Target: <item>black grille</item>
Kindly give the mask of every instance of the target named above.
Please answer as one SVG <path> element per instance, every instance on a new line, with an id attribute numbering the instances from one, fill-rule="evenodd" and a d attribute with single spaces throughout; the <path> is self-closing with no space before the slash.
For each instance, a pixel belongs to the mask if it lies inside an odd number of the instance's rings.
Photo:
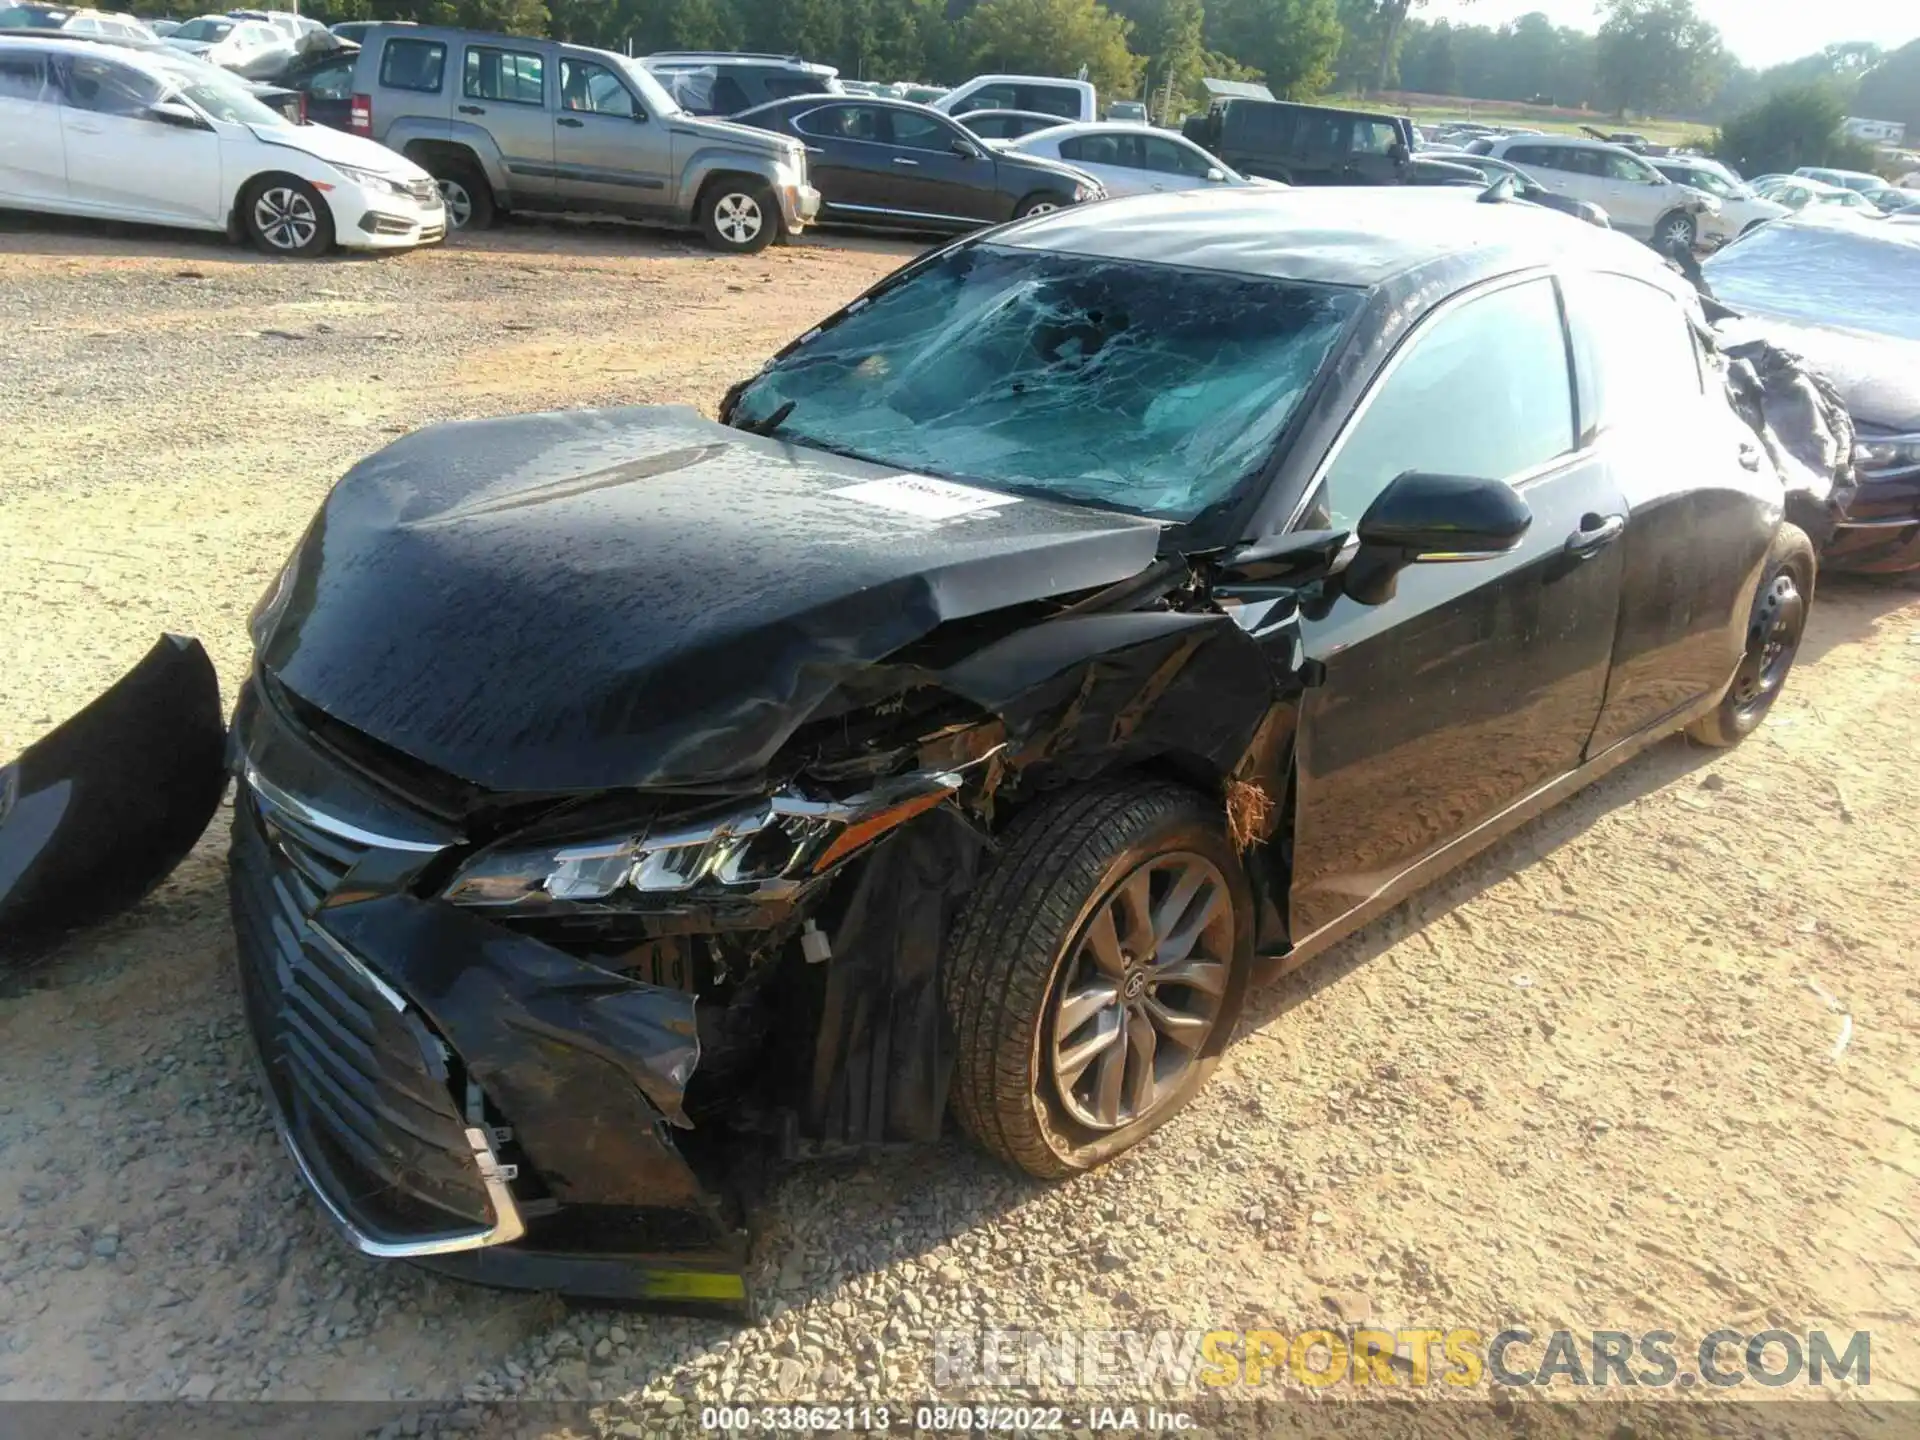
<path id="1" fill-rule="evenodd" d="M 267 804 L 243 785 L 236 803 L 230 884 L 242 980 L 251 1025 L 275 1097 L 300 1149 L 333 1202 L 364 1232 L 396 1241 L 494 1222 L 454 1097 L 447 1051 L 416 1013 L 396 1007 L 369 973 L 315 934 L 307 917 L 358 858 L 356 848 Z"/>

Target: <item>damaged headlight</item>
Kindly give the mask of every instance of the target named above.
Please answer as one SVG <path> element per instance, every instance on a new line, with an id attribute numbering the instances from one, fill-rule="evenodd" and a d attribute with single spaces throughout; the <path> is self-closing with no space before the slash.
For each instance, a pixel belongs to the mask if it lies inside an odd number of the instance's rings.
<path id="1" fill-rule="evenodd" d="M 709 821 L 654 828 L 583 843 L 526 847 L 505 845 L 481 853 L 458 872 L 445 893 L 453 902 L 473 906 L 618 903 L 622 900 L 710 889 L 719 895 L 790 888 L 825 873 L 896 826 L 936 806 L 960 789 L 963 776 L 951 771 L 928 771 L 900 777 L 850 799 L 820 801 L 787 790 Z"/>
<path id="2" fill-rule="evenodd" d="M 1882 478 L 1902 474 L 1920 467 L 1920 435 L 1895 435 L 1891 436 L 1862 436 L 1857 439 L 1853 456 L 1856 467 L 1865 478 Z"/>
<path id="3" fill-rule="evenodd" d="M 1095 183 L 1081 183 L 1076 185 L 1073 197 L 1076 203 L 1086 203 L 1107 198 L 1107 194 L 1103 187 Z"/>

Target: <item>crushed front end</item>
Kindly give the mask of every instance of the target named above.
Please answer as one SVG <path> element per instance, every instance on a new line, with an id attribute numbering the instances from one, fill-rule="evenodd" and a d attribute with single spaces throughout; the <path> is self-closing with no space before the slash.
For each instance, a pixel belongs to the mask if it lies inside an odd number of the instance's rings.
<path id="1" fill-rule="evenodd" d="M 742 1169 L 768 1154 L 938 1135 L 951 1053 L 937 991 L 938 944 L 973 876 L 981 840 L 949 799 L 988 781 L 994 729 L 924 716 L 928 742 L 910 755 L 853 741 L 839 759 L 756 792 L 494 796 L 423 766 L 326 716 L 261 672 L 243 692 L 234 732 L 236 794 L 230 888 L 248 1017 L 283 1138 L 307 1182 L 354 1244 L 369 1255 L 410 1259 L 473 1281 L 608 1300 L 744 1308 L 746 1237 L 736 1199 Z"/>

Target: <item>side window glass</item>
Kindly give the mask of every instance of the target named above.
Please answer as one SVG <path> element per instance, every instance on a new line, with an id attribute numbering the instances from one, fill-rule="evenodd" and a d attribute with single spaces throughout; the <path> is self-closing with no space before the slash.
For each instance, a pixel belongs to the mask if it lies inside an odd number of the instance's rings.
<path id="1" fill-rule="evenodd" d="M 631 94 L 614 74 L 603 65 L 564 56 L 561 61 L 561 84 L 563 109 L 629 119 L 636 115 L 636 104 Z"/>
<path id="2" fill-rule="evenodd" d="M 795 129 L 804 134 L 819 137 L 882 143 L 885 134 L 879 109 L 870 106 L 838 105 L 811 111 L 795 120 Z"/>
<path id="3" fill-rule="evenodd" d="M 903 110 L 887 112 L 893 143 L 903 147 L 931 151 L 947 151 L 957 137 L 941 122 L 926 116 Z"/>
<path id="4" fill-rule="evenodd" d="M 1655 178 L 1644 165 L 1628 156 L 1603 153 L 1601 157 L 1604 161 L 1608 178 L 1634 183 L 1646 183 Z"/>
<path id="5" fill-rule="evenodd" d="M 1351 124 L 1344 116 L 1308 115 L 1301 118 L 1298 147 L 1305 155 L 1320 157 L 1337 156 L 1345 153 Z"/>
<path id="6" fill-rule="evenodd" d="M 442 88 L 446 49 L 443 43 L 400 39 L 388 39 L 381 61 L 380 83 L 385 87 L 438 94 Z"/>
<path id="7" fill-rule="evenodd" d="M 18 100 L 31 102 L 52 99 L 46 94 L 45 63 L 41 56 L 10 51 L 0 54 L 0 100 Z"/>
<path id="8" fill-rule="evenodd" d="M 1014 137 L 1017 133 L 1012 117 L 1004 116 L 990 116 L 983 118 L 971 119 L 967 121 L 967 128 L 982 139 L 1001 139 Z"/>
<path id="9" fill-rule="evenodd" d="M 1017 94 L 1015 108 L 1077 120 L 1080 114 L 1080 97 L 1075 91 L 1054 87 L 1028 87 Z"/>
<path id="10" fill-rule="evenodd" d="M 1354 146 L 1355 153 L 1384 156 L 1389 154 L 1399 139 L 1398 131 L 1390 124 L 1374 121 L 1356 123 Z"/>
<path id="11" fill-rule="evenodd" d="M 1628 276 L 1599 273 L 1574 273 L 1564 278 L 1581 389 L 1583 424 L 1589 438 L 1602 429 L 1629 427 L 1658 433 L 1695 422 L 1683 417 L 1703 393 L 1703 377 L 1690 321 L 1679 303 L 1660 289 Z"/>
<path id="12" fill-rule="evenodd" d="M 771 75 L 765 79 L 764 86 L 769 98 L 780 99 L 803 95 L 827 93 L 825 81 L 808 78 Z"/>
<path id="13" fill-rule="evenodd" d="M 1207 155 L 1191 147 L 1154 139 L 1147 142 L 1150 156 L 1157 147 L 1171 152 L 1173 167 L 1176 173 L 1203 179 L 1216 163 Z"/>
<path id="14" fill-rule="evenodd" d="M 142 114 L 161 97 L 161 87 L 141 73 L 88 57 L 77 57 L 66 62 L 65 101 L 72 108 L 109 115 L 134 116 Z"/>
<path id="15" fill-rule="evenodd" d="M 477 45 L 466 48 L 463 92 L 466 98 L 536 106 L 544 105 L 544 59 L 538 54 Z"/>
<path id="16" fill-rule="evenodd" d="M 1428 323 L 1416 332 L 1341 444 L 1325 476 L 1325 503 L 1332 528 L 1351 529 L 1384 487 L 1401 474 L 1416 471 L 1505 480 L 1522 474 L 1574 449 L 1573 404 L 1563 327 L 1553 283 L 1541 278 L 1476 298 Z"/>
<path id="17" fill-rule="evenodd" d="M 711 97 L 714 113 L 724 116 L 737 114 L 751 106 L 752 102 L 745 88 L 735 76 L 729 73 L 721 72 L 715 74 Z"/>

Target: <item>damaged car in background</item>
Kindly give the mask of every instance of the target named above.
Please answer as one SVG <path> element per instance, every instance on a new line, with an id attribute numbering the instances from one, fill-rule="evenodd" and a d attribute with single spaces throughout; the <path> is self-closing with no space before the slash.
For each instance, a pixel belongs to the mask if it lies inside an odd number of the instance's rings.
<path id="1" fill-rule="evenodd" d="M 1228 1043 L 1250 982 L 1305 960 L 1541 809 L 1674 731 L 1727 746 L 1757 726 L 1787 679 L 1813 594 L 1815 559 L 1754 430 L 1739 419 L 1692 293 L 1643 246 L 1529 207 L 1390 188 L 1342 196 L 1237 189 L 1135 198 L 1013 223 L 916 260 L 811 330 L 728 394 L 717 424 L 684 407 L 583 411 L 438 426 L 363 460 L 334 489 L 252 619 L 257 658 L 234 719 L 231 885 L 243 995 L 283 1138 L 320 1201 L 360 1249 L 489 1283 L 662 1302 L 745 1304 L 740 1182 L 749 1159 L 936 1138 L 948 1111 L 984 1149 L 1037 1177 L 1068 1177 L 1123 1153 L 1188 1104 Z"/>
<path id="2" fill-rule="evenodd" d="M 1823 565 L 1837 572 L 1891 575 L 1920 571 L 1920 231 L 1821 209 L 1766 226 L 1722 250 L 1701 268 L 1707 308 L 1723 344 L 1736 354 L 1752 348 L 1767 351 L 1776 371 L 1783 355 L 1831 387 L 1851 417 L 1852 482 L 1857 486 L 1830 535 L 1820 538 Z"/>

